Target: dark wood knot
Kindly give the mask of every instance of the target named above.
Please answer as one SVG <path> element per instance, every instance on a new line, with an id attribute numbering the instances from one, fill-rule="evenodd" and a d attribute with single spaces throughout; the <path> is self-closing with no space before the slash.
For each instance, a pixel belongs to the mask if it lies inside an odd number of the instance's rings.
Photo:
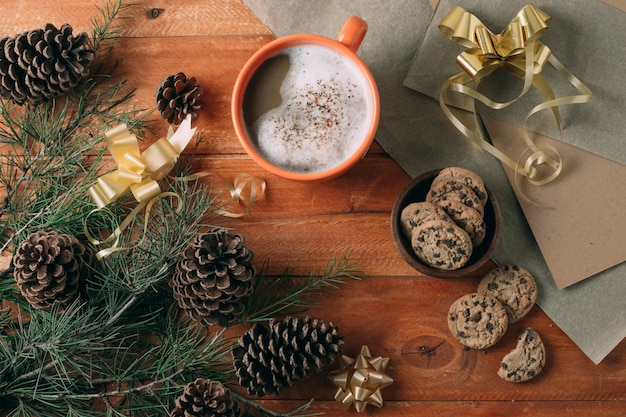
<path id="1" fill-rule="evenodd" d="M 155 19 L 159 17 L 162 13 L 165 10 L 162 8 L 153 8 L 149 10 L 147 14 L 149 19 Z"/>
<path id="2" fill-rule="evenodd" d="M 401 354 L 404 360 L 413 366 L 420 368 L 440 368 L 449 364 L 456 356 L 454 347 L 447 343 L 443 337 L 435 335 L 421 335 L 410 339 L 403 346 Z"/>

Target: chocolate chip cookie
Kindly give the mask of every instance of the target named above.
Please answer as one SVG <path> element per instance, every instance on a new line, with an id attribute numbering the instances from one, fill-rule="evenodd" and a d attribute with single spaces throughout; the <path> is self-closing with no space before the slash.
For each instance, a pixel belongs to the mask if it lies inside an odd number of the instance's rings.
<path id="1" fill-rule="evenodd" d="M 426 221 L 433 220 L 450 221 L 451 219 L 443 208 L 428 202 L 416 202 L 408 205 L 401 211 L 400 221 L 401 227 L 403 232 L 408 239 L 411 239 L 413 229 L 420 225 Z"/>
<path id="2" fill-rule="evenodd" d="M 488 194 L 482 178 L 475 172 L 466 168 L 460 167 L 448 167 L 441 170 L 433 182 L 433 184 L 443 179 L 449 179 L 451 178 L 459 180 L 469 185 L 480 200 L 483 207 L 487 202 L 488 198 Z"/>
<path id="3" fill-rule="evenodd" d="M 473 248 L 469 235 L 452 221 L 432 220 L 422 223 L 414 229 L 412 233 L 411 244 L 414 251 L 419 259 L 423 262 L 433 267 L 446 270 L 452 270 L 460 268 L 465 265 L 471 256 Z"/>
<path id="4" fill-rule="evenodd" d="M 505 307 L 509 316 L 509 321 L 513 323 L 518 321 L 527 314 L 534 305 L 537 298 L 537 286 L 533 276 L 525 268 L 513 264 L 511 265 L 502 265 L 488 272 L 481 280 L 478 287 L 478 293 L 492 296 L 499 300 Z"/>
<path id="5" fill-rule="evenodd" d="M 438 202 L 439 207 L 443 208 L 449 217 L 460 227 L 467 232 L 471 239 L 474 246 L 477 246 L 481 244 L 486 236 L 487 226 L 483 216 L 478 211 L 473 208 L 469 207 L 458 201 L 450 200 L 443 200 Z"/>
<path id="6" fill-rule="evenodd" d="M 503 358 L 498 374 L 501 378 L 507 381 L 516 383 L 528 381 L 536 376 L 541 372 L 545 365 L 546 358 L 545 347 L 539 335 L 532 328 L 527 328 L 518 336 L 516 348 L 510 352 Z"/>
<path id="7" fill-rule="evenodd" d="M 479 212 L 481 216 L 484 216 L 484 207 L 480 200 L 474 192 L 471 187 L 464 182 L 453 178 L 447 178 L 433 183 L 426 197 L 426 201 L 438 205 L 445 201 L 457 201 L 471 208 L 473 208 Z"/>
<path id="8" fill-rule="evenodd" d="M 452 334 L 462 345 L 472 349 L 484 349 L 494 345 L 504 334 L 508 327 L 508 318 L 505 307 L 497 300 L 493 297 L 475 293 L 471 293 L 458 298 L 451 306 L 448 313 L 448 325 Z"/>

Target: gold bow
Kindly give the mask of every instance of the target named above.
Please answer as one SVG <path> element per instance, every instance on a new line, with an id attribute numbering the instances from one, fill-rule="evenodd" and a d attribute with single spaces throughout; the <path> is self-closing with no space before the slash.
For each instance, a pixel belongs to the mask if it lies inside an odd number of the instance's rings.
<path id="1" fill-rule="evenodd" d="M 148 225 L 152 208 L 159 198 L 171 197 L 178 199 L 177 212 L 182 209 L 182 199 L 179 195 L 169 192 L 162 192 L 158 182 L 172 170 L 178 158 L 193 136 L 196 129 L 191 127 L 191 117 L 187 116 L 175 133 L 170 125 L 167 136 L 158 140 L 144 151 L 140 152 L 138 141 L 136 136 L 130 132 L 125 124 L 118 125 L 105 132 L 104 136 L 108 149 L 117 165 L 117 169 L 98 178 L 95 184 L 89 188 L 89 192 L 98 208 L 93 210 L 87 217 L 83 225 L 85 233 L 91 243 L 98 245 L 115 241 L 110 247 L 101 250 L 96 253 L 98 259 L 105 257 L 116 251 L 127 249 L 118 245 L 123 231 L 132 223 L 139 212 L 145 207 L 144 231 L 136 246 L 143 242 Z M 126 194 L 130 190 L 139 203 L 106 240 L 98 240 L 90 233 L 87 222 L 90 215 L 99 211 L 112 202 Z"/>
<path id="2" fill-rule="evenodd" d="M 119 125 L 105 132 L 105 139 L 108 149 L 117 165 L 117 169 L 98 178 L 97 182 L 89 190 L 91 195 L 98 208 L 102 208 L 125 194 L 130 190 L 138 202 L 148 201 L 162 192 L 158 182 L 173 169 L 176 161 L 195 133 L 196 128 L 191 129 L 191 117 L 187 116 L 175 133 L 170 129 L 166 137 L 160 139 L 149 147 L 144 152 L 140 152 L 138 141 L 135 135 L 130 132 L 125 124 Z"/>
<path id="3" fill-rule="evenodd" d="M 522 8 L 501 33 L 495 35 L 475 16 L 459 7 L 454 7 L 439 25 L 439 29 L 446 37 L 468 49 L 459 54 L 456 60 L 464 71 L 454 75 L 443 83 L 440 93 L 440 105 L 448 118 L 469 140 L 496 157 L 530 182 L 537 185 L 548 183 L 557 177 L 562 169 L 562 161 L 557 151 L 550 147 L 539 148 L 530 138 L 526 127 L 528 119 L 537 112 L 551 108 L 560 130 L 561 123 L 558 105 L 589 102 L 591 91 L 556 59 L 547 46 L 538 41 L 551 23 L 551 17 L 533 4 L 528 4 Z M 446 100 L 446 92 L 459 93 L 471 98 L 470 107 L 478 124 L 478 118 L 475 107 L 476 100 L 493 109 L 502 109 L 514 103 L 529 90 L 532 85 L 544 96 L 546 101 L 534 107 L 528 112 L 524 121 L 524 139 L 530 154 L 523 163 L 514 160 L 505 155 L 484 139 L 481 129 L 476 133 L 455 116 Z M 473 81 L 477 89 L 480 82 L 498 68 L 503 68 L 524 80 L 524 86 L 517 97 L 507 102 L 495 102 L 467 85 Z M 582 94 L 556 99 L 550 85 L 540 73 L 548 62 Z M 547 165 L 550 173 L 539 178 L 538 165 Z"/>
<path id="4" fill-rule="evenodd" d="M 144 240 L 149 223 L 151 210 L 160 199 L 171 198 L 176 200 L 176 212 L 179 213 L 183 208 L 183 197 L 173 192 L 162 192 L 158 182 L 172 170 L 177 160 L 195 133 L 196 128 L 191 129 L 191 116 L 187 116 L 175 133 L 170 125 L 167 136 L 157 141 L 141 153 L 136 136 L 129 131 L 126 125 L 121 124 L 105 132 L 105 141 L 112 156 L 117 165 L 117 169 L 98 178 L 97 182 L 88 190 L 98 208 L 93 210 L 88 216 L 101 210 L 107 205 L 124 195 L 130 190 L 139 202 L 107 238 L 99 241 L 90 233 L 86 219 L 83 225 L 84 231 L 90 242 L 97 245 L 113 242 L 111 246 L 96 253 L 99 260 L 117 251 L 125 250 L 131 247 L 119 247 L 122 233 L 135 219 L 145 207 L 142 236 L 133 246 L 139 246 Z M 231 185 L 224 176 L 218 175 L 226 185 L 233 201 L 237 204 L 241 201 L 248 203 L 245 211 L 236 213 L 222 209 L 216 210 L 220 214 L 230 217 L 242 217 L 250 211 L 253 203 L 263 198 L 266 188 L 266 183 L 262 178 L 243 173 L 239 175 Z M 203 172 L 183 177 L 172 178 L 177 181 L 193 181 L 212 174 L 209 172 Z M 250 189 L 248 198 L 244 192 L 246 188 Z"/>
<path id="5" fill-rule="evenodd" d="M 503 64 L 508 63 L 525 72 L 527 54 L 525 53 L 527 45 L 532 45 L 531 61 L 534 75 L 540 73 L 550 55 L 550 49 L 537 40 L 547 29 L 552 18 L 530 3 L 523 8 L 501 33 L 495 35 L 474 15 L 459 7 L 455 7 L 442 21 L 439 26 L 440 31 L 450 39 L 468 48 L 457 56 L 457 62 L 470 76 L 481 79 Z"/>
<path id="6" fill-rule="evenodd" d="M 369 348 L 364 345 L 356 358 L 351 358 L 343 354 L 339 361 L 340 369 L 329 373 L 329 377 L 338 388 L 335 395 L 335 400 L 348 407 L 353 403 L 356 409 L 359 413 L 364 410 L 369 403 L 380 408 L 383 404 L 381 389 L 393 383 L 393 379 L 384 373 L 389 362 L 389 358 L 377 357 L 372 357 Z"/>

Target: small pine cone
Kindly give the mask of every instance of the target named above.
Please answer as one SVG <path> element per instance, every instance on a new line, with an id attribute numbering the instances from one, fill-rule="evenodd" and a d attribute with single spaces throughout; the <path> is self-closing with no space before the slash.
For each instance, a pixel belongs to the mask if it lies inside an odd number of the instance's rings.
<path id="1" fill-rule="evenodd" d="M 177 398 L 175 402 L 175 408 L 170 412 L 169 417 L 235 417 L 239 416 L 239 407 L 237 402 L 232 398 L 231 391 L 220 382 L 207 379 L 198 378 L 193 382 L 188 384 L 184 389 L 184 393 Z"/>
<path id="2" fill-rule="evenodd" d="M 176 264 L 175 272 L 170 282 L 174 297 L 177 301 L 180 308 L 184 310 L 190 317 L 204 325 L 215 325 L 226 326 L 243 312 L 243 298 L 251 293 L 256 272 L 253 263 L 253 252 L 245 246 L 243 236 L 238 234 L 230 234 L 223 229 L 197 235 L 193 242 L 184 250 L 182 256 Z"/>
<path id="3" fill-rule="evenodd" d="M 20 105 L 27 103 L 33 106 L 57 96 L 67 93 L 77 86 L 81 79 L 89 73 L 88 68 L 95 56 L 95 51 L 87 48 L 89 39 L 87 34 L 83 32 L 75 36 L 72 27 L 68 24 L 64 24 L 58 29 L 52 24 L 46 24 L 43 29 L 37 29 L 18 34 L 15 38 L 5 37 L 0 40 L 0 96 L 7 100 L 11 100 Z"/>
<path id="4" fill-rule="evenodd" d="M 75 236 L 53 232 L 43 232 L 39 231 L 32 234 L 21 244 L 13 258 L 14 268 L 14 277 L 19 291 L 34 308 L 49 311 L 55 303 L 62 308 L 74 301 L 80 294 L 80 290 L 85 280 L 91 276 L 91 265 L 93 257 L 93 251 L 91 247 L 83 245 Z"/>
<path id="5" fill-rule="evenodd" d="M 203 102 L 201 96 L 203 93 L 203 88 L 196 84 L 195 77 L 187 78 L 184 73 L 180 72 L 164 79 L 159 86 L 156 93 L 156 98 L 157 108 L 163 119 L 167 120 L 169 124 L 179 125 L 189 113 L 193 122 L 198 118 L 198 113 L 203 107 Z"/>
<path id="6" fill-rule="evenodd" d="M 332 363 L 341 352 L 344 337 L 337 334 L 338 328 L 331 323 L 327 326 L 324 322 L 307 317 L 303 319 L 289 317 L 281 320 L 272 320 L 268 326 L 258 323 L 239 338 L 239 345 L 233 350 L 234 366 L 241 385 L 246 388 L 249 394 L 261 397 L 267 394 L 277 394 L 284 388 L 292 386 L 297 382 L 308 377 L 314 372 L 318 372 L 324 365 Z"/>

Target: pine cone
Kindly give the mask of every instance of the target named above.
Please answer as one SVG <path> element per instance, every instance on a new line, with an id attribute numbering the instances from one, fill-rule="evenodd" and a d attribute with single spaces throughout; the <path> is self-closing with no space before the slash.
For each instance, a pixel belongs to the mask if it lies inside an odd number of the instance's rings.
<path id="1" fill-rule="evenodd" d="M 63 24 L 59 30 L 52 24 L 46 24 L 43 29 L 36 29 L 19 34 L 15 38 L 5 37 L 0 40 L 0 96 L 5 99 L 11 100 L 20 105 L 27 103 L 33 106 L 65 93 L 76 87 L 82 78 L 88 74 L 88 67 L 95 56 L 95 51 L 87 48 L 88 36 L 84 31 L 74 37 L 72 27 L 68 24 Z"/>
<path id="2" fill-rule="evenodd" d="M 180 260 L 176 264 L 175 272 L 170 282 L 173 289 L 173 294 L 179 305 L 190 317 L 204 325 L 214 325 L 227 326 L 229 322 L 238 317 L 243 311 L 243 298 L 251 293 L 256 272 L 252 262 L 254 253 L 244 246 L 243 236 L 238 234 L 230 234 L 223 230 L 219 230 L 197 235 L 192 244 L 184 250 Z"/>
<path id="3" fill-rule="evenodd" d="M 338 329 L 331 323 L 327 326 L 324 322 L 307 317 L 303 319 L 289 318 L 270 322 L 269 327 L 258 323 L 239 338 L 239 345 L 233 350 L 234 366 L 241 385 L 246 388 L 249 394 L 261 397 L 267 394 L 277 394 L 284 388 L 288 387 L 318 371 L 326 364 L 332 363 L 341 352 L 342 337 L 337 334 Z"/>
<path id="4" fill-rule="evenodd" d="M 90 265 L 93 258 L 93 250 L 79 242 L 77 238 L 71 235 L 40 231 L 32 234 L 21 244 L 13 258 L 14 268 L 14 277 L 19 291 L 34 308 L 49 311 L 55 303 L 63 307 L 67 306 L 78 297 L 84 281 L 90 277 L 91 273 Z"/>
<path id="5" fill-rule="evenodd" d="M 175 408 L 170 412 L 169 417 L 235 417 L 239 416 L 239 408 L 237 403 L 232 398 L 231 391 L 220 382 L 199 378 L 186 386 L 183 394 L 176 399 Z"/>
<path id="6" fill-rule="evenodd" d="M 156 97 L 157 108 L 163 119 L 167 120 L 169 124 L 179 125 L 189 113 L 193 121 L 197 119 L 198 113 L 203 108 L 203 102 L 201 98 L 203 91 L 202 87 L 196 84 L 196 79 L 193 77 L 187 78 L 184 73 L 180 72 L 174 75 L 171 75 L 162 81 L 157 90 Z"/>

